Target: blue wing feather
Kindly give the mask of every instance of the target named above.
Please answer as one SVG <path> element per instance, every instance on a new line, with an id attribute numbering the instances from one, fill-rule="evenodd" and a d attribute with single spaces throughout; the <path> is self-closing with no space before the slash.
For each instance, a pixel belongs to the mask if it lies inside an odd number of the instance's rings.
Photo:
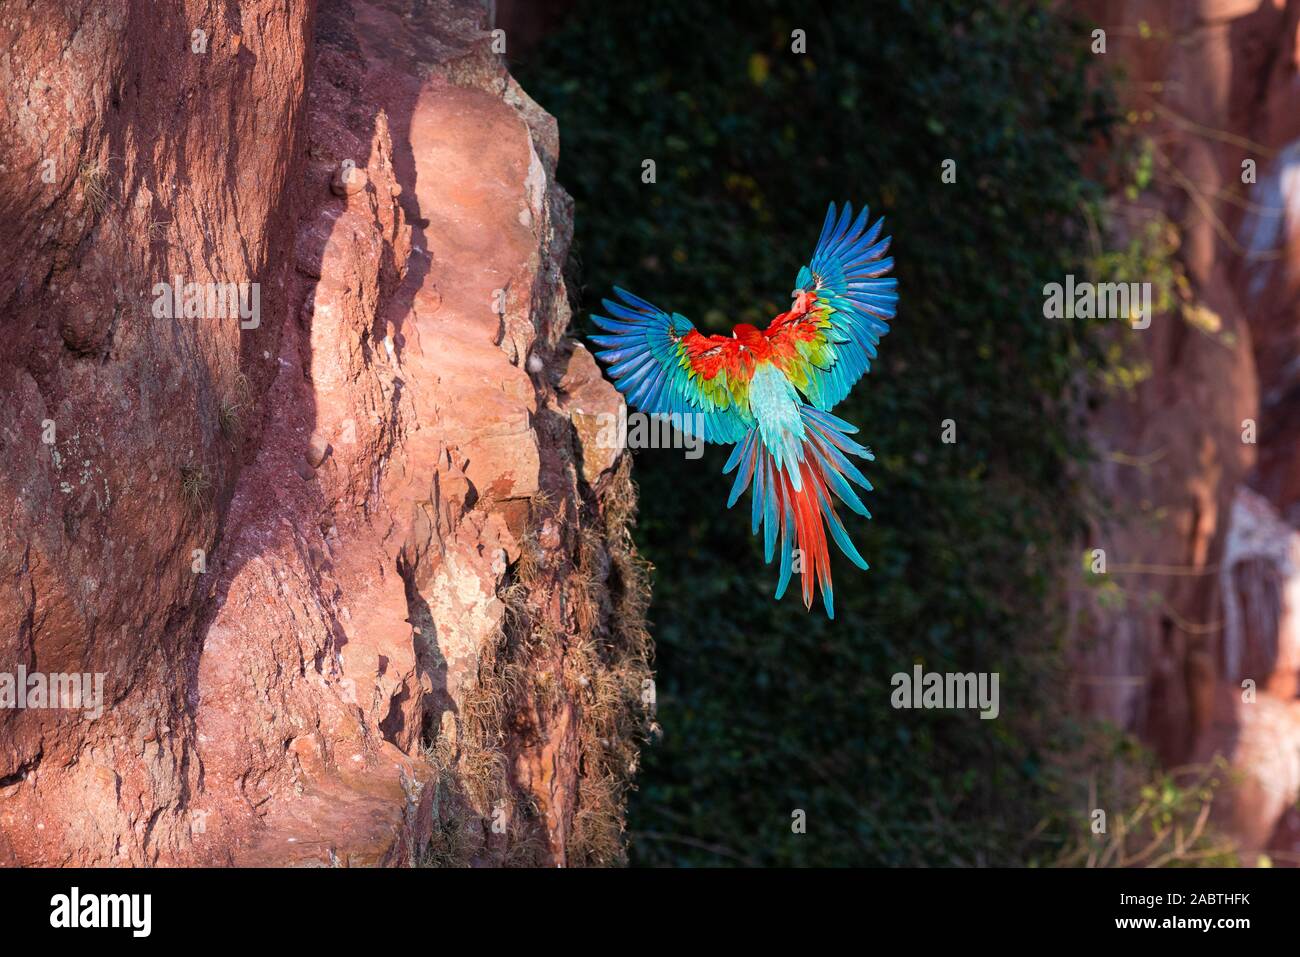
<path id="1" fill-rule="evenodd" d="M 888 322 L 896 315 L 896 278 L 881 279 L 893 266 L 893 258 L 882 258 L 890 246 L 891 237 L 881 238 L 884 222 L 882 217 L 868 228 L 869 210 L 864 206 L 855 218 L 849 202 L 837 211 L 835 203 L 830 204 L 816 248 L 808 264 L 800 269 L 795 285 L 816 293 L 817 307 L 824 310 L 831 326 L 825 331 L 835 359 L 825 367 L 812 366 L 805 394 L 814 407 L 827 411 L 844 398 L 860 377 L 869 371 L 871 361 L 877 357 L 876 345 L 889 330 Z"/>
<path id="2" fill-rule="evenodd" d="M 602 300 L 607 316 L 592 315 L 593 323 L 609 335 L 592 335 L 591 341 L 602 348 L 594 354 L 609 366 L 609 373 L 615 385 L 626 397 L 629 404 L 654 417 L 666 419 L 682 431 L 716 443 L 738 442 L 745 436 L 748 426 L 736 408 L 720 408 L 690 383 L 684 372 L 681 339 L 694 328 L 688 319 L 678 314 L 670 315 L 628 291 L 615 287 L 616 296 L 622 301 Z"/>

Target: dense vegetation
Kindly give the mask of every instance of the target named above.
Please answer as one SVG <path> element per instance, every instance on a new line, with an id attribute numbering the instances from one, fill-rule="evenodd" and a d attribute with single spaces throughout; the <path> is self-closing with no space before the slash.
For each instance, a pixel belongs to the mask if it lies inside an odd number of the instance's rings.
<path id="1" fill-rule="evenodd" d="M 512 66 L 523 84 L 559 121 L 563 144 L 560 177 L 576 200 L 575 289 L 584 334 L 587 314 L 616 283 L 691 319 L 705 332 L 723 332 L 739 320 L 761 324 L 786 307 L 796 273 L 813 249 L 828 201 L 850 199 L 887 216 L 901 291 L 900 313 L 873 369 L 836 412 L 858 424 L 878 458 L 870 465 L 872 522 L 849 516 L 849 530 L 873 568 L 864 574 L 836 555 L 836 621 L 803 609 L 795 586 L 780 604 L 771 599 L 777 576 L 748 532 L 748 507 L 726 511 L 725 449 L 688 462 L 679 451 L 639 451 L 633 472 L 642 492 L 637 545 L 656 567 L 653 608 L 662 740 L 648 749 L 629 824 L 632 861 L 639 864 L 940 864 L 1028 862 L 1056 853 L 1032 832 L 1051 812 L 1057 781 L 1048 756 L 1065 734 L 1055 592 L 1075 516 L 1074 463 L 1082 456 L 1071 391 L 1094 360 L 1087 320 L 1045 320 L 1041 288 L 1078 268 L 1087 243 L 1083 224 L 1101 189 L 1081 170 L 1081 153 L 1097 139 L 1100 110 L 1085 79 L 1088 31 L 1029 1 L 906 0 L 854 4 L 730 3 L 708 11 L 687 0 L 630 5 L 581 1 L 544 43 Z M 1001 718 L 985 722 L 973 711 L 897 711 L 890 706 L 890 677 L 918 662 L 928 670 L 1000 672 Z M 943 160 L 956 160 L 956 183 L 942 182 Z M 807 833 L 793 833 L 794 811 L 807 812 Z M 656 183 L 641 180 L 646 158 L 656 160 Z M 791 52 L 796 29 L 806 32 L 806 53 Z M 956 443 L 940 441 L 947 419 L 955 421 Z"/>

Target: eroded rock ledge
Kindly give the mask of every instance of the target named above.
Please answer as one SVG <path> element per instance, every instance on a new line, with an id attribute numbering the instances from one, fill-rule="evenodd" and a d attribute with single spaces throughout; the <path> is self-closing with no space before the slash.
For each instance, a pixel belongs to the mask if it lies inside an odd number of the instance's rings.
<path id="1" fill-rule="evenodd" d="M 0 670 L 105 673 L 105 711 L 96 721 L 69 710 L 0 710 L 0 862 L 7 864 L 583 864 L 621 861 L 623 800 L 649 716 L 646 574 L 626 532 L 635 504 L 626 460 L 581 438 L 574 424 L 620 404 L 583 347 L 565 338 L 570 313 L 561 272 L 571 232 L 571 202 L 556 182 L 557 126 L 504 71 L 477 3 L 242 0 L 215 19 L 197 3 L 144 4 L 39 2 L 0 17 L 6 146 L 0 176 L 0 289 L 7 329 L 0 352 Z M 258 282 L 259 321 L 155 317 L 152 288 L 179 275 L 187 282 Z"/>

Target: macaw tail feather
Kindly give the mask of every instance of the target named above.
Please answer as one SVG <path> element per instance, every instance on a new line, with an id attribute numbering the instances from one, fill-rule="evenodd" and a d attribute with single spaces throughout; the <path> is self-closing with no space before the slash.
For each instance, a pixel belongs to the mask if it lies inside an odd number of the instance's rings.
<path id="1" fill-rule="evenodd" d="M 838 417 L 802 404 L 800 410 L 804 426 L 801 461 L 785 458 L 779 463 L 766 446 L 755 426 L 734 449 L 724 469 L 724 475 L 738 469 L 728 503 L 730 509 L 747 487 L 753 486 L 751 523 L 754 535 L 763 529 L 765 562 L 772 563 L 779 537 L 780 571 L 775 597 L 783 597 L 794 571 L 801 571 L 804 606 L 811 608 L 814 590 L 819 586 L 828 617 L 834 618 L 834 609 L 827 532 L 852 563 L 865 570 L 869 567 L 852 543 L 836 511 L 831 493 L 855 512 L 871 518 L 853 485 L 868 491 L 873 487 L 847 456 L 875 459 L 870 450 L 847 437 L 858 430 Z M 793 468 L 800 469 L 797 484 L 789 471 Z"/>

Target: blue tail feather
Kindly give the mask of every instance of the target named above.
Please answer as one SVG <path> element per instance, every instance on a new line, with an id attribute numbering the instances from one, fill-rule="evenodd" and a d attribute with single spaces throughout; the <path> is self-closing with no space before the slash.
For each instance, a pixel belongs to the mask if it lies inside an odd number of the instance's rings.
<path id="1" fill-rule="evenodd" d="M 833 592 L 826 553 L 826 530 L 842 554 L 864 571 L 870 567 L 851 540 L 835 508 L 834 498 L 865 517 L 871 517 L 854 486 L 870 491 L 871 485 L 859 469 L 849 461 L 848 455 L 871 459 L 869 450 L 845 436 L 857 429 L 840 418 L 802 404 L 799 409 L 804 425 L 802 462 L 787 454 L 778 459 L 765 445 L 757 425 L 734 447 L 723 472 L 737 471 L 727 506 L 732 508 L 742 492 L 752 487 L 751 530 L 756 535 L 762 525 L 765 562 L 770 564 L 777 553 L 780 557 L 776 598 L 783 597 L 795 569 L 795 551 L 800 550 L 805 603 L 810 604 L 814 584 L 820 590 L 828 617 L 834 618 Z M 801 469 L 802 480 L 791 473 L 791 469 Z"/>

